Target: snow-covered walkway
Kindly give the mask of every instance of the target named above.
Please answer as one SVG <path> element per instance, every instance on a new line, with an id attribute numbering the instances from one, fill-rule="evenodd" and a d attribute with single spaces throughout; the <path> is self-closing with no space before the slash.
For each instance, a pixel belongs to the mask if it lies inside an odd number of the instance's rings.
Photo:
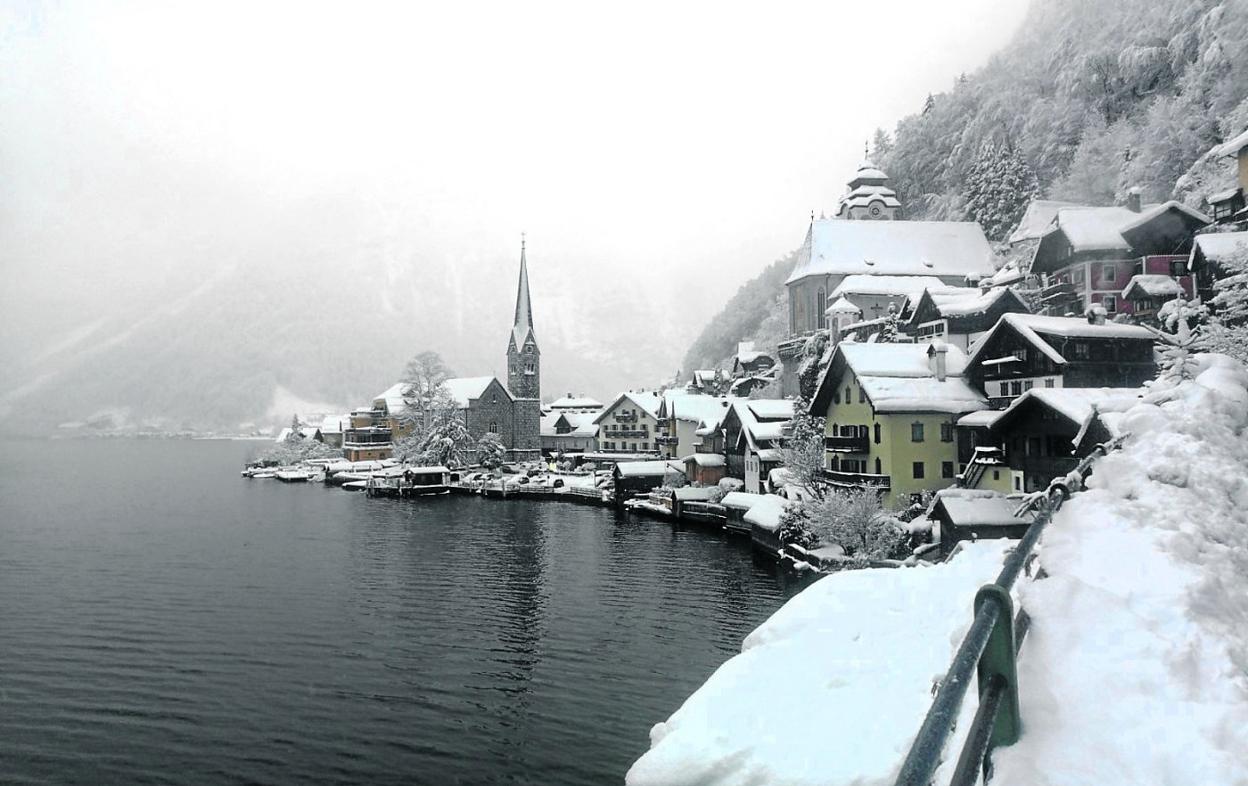
<path id="1" fill-rule="evenodd" d="M 1132 434 L 1124 449 L 1100 461 L 1086 491 L 1064 506 L 1045 533 L 1041 558 L 1050 578 L 1021 586 L 1022 599 L 1034 620 L 1018 664 L 1024 734 L 1017 744 L 995 754 L 996 782 L 1007 784 L 1175 784 L 1248 784 L 1248 372 L 1221 356 L 1203 356 L 1200 377 L 1175 389 L 1173 401 L 1136 407 L 1124 415 L 1120 428 Z"/>
<path id="2" fill-rule="evenodd" d="M 1199 379 L 1162 392 L 1122 415 L 1121 428 L 1131 434 L 1122 450 L 1100 461 L 1086 491 L 1068 502 L 1046 532 L 1040 554 L 1049 578 L 1022 584 L 1020 592 L 1034 620 L 1018 666 L 1024 735 L 1014 747 L 997 751 L 995 784 L 1248 784 L 1248 369 L 1220 356 L 1202 356 Z M 931 701 L 931 686 L 942 675 L 969 622 L 975 588 L 995 577 L 1006 543 L 985 541 L 940 566 L 846 572 L 824 578 L 800 594 L 746 638 L 742 653 L 726 663 L 666 721 L 651 730 L 652 748 L 629 770 L 627 784 L 891 784 Z M 976 700 L 968 694 L 950 750 L 959 749 Z M 950 761 L 936 781 L 948 779 Z"/>

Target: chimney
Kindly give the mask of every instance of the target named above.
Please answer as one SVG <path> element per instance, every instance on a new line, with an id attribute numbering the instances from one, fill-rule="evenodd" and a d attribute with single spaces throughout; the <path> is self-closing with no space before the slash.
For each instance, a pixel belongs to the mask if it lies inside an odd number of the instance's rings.
<path id="1" fill-rule="evenodd" d="M 929 360 L 929 368 L 937 380 L 943 382 L 947 376 L 947 357 L 948 347 L 943 341 L 935 340 L 929 346 L 927 352 Z"/>
<path id="2" fill-rule="evenodd" d="M 1087 323 L 1095 325 L 1104 325 L 1106 321 L 1106 311 L 1103 305 L 1099 303 L 1093 303 L 1086 311 Z"/>
<path id="3" fill-rule="evenodd" d="M 1127 209 L 1135 213 L 1141 212 L 1141 193 L 1139 187 L 1134 187 L 1128 190 L 1126 204 Z"/>

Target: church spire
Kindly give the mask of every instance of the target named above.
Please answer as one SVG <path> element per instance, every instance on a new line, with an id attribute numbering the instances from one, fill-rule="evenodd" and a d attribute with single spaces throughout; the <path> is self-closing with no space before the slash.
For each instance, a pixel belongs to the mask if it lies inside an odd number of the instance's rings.
<path id="1" fill-rule="evenodd" d="M 526 251 L 526 241 L 525 236 L 522 232 L 520 267 L 518 289 L 513 327 L 513 341 L 518 350 L 523 348 L 525 342 L 532 332 L 533 321 L 528 281 Z"/>

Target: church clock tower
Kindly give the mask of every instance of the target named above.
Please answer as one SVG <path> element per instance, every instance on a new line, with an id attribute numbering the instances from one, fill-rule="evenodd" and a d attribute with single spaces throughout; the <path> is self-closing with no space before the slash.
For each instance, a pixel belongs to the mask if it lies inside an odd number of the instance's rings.
<path id="1" fill-rule="evenodd" d="M 528 280 L 525 242 L 522 236 L 519 280 L 514 319 L 507 350 L 508 388 L 513 397 L 513 438 L 512 443 L 514 458 L 521 460 L 532 460 L 540 457 L 541 440 L 540 435 L 540 351 L 533 328 L 533 319 Z"/>

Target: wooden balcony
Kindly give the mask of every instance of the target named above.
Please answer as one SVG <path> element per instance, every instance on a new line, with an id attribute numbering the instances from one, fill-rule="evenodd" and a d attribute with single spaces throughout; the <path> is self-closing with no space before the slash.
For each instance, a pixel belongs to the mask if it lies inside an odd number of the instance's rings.
<path id="1" fill-rule="evenodd" d="M 862 473 L 852 473 L 829 470 L 824 470 L 823 475 L 825 480 L 833 486 L 852 488 L 878 488 L 887 490 L 891 488 L 891 477 L 887 475 L 882 475 Z"/>
<path id="2" fill-rule="evenodd" d="M 869 452 L 868 436 L 863 435 L 859 436 L 824 436 L 824 449 L 829 452 L 865 454 Z"/>

